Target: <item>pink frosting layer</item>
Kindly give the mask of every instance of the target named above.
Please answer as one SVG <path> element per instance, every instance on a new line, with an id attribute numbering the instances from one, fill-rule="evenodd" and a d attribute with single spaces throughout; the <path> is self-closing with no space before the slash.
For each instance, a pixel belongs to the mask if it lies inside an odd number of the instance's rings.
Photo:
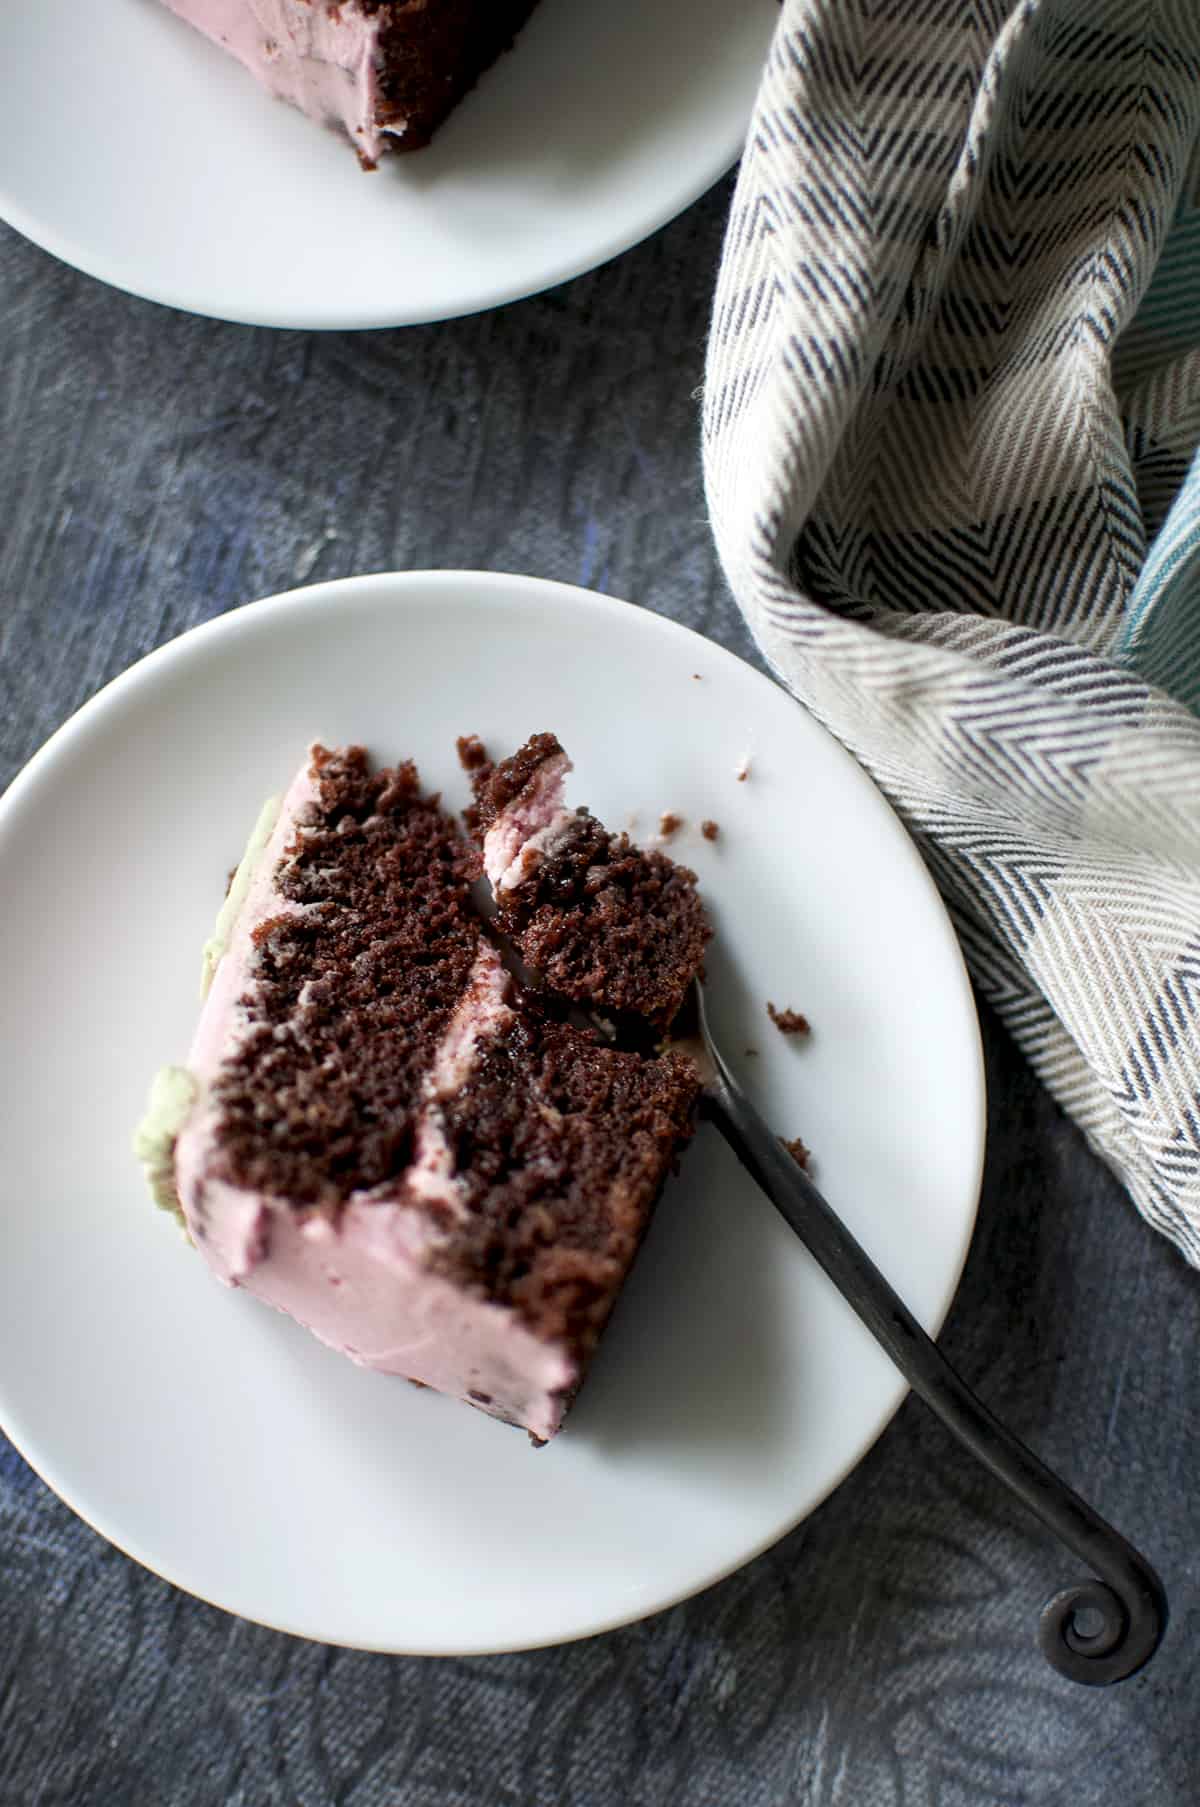
<path id="1" fill-rule="evenodd" d="M 497 816 L 484 836 L 483 859 L 485 873 L 497 898 L 516 888 L 531 876 L 573 819 L 563 800 L 566 776 L 573 767 L 566 753 L 558 753 L 538 766 L 523 789 Z"/>
<path id="2" fill-rule="evenodd" d="M 235 1051 L 249 1027 L 241 1000 L 254 986 L 253 930 L 260 921 L 302 908 L 281 897 L 273 884 L 278 862 L 298 831 L 297 816 L 317 795 L 307 763 L 289 789 L 216 973 L 187 1062 L 197 1087 L 196 1101 L 176 1143 L 175 1166 L 179 1196 L 193 1239 L 221 1280 L 244 1288 L 296 1319 L 326 1343 L 362 1365 L 421 1381 L 549 1438 L 562 1423 L 562 1394 L 578 1380 L 574 1362 L 560 1346 L 535 1338 L 512 1310 L 463 1292 L 451 1280 L 430 1271 L 429 1261 L 447 1240 L 423 1206 L 429 1200 L 462 1209 L 442 1126 L 440 1103 L 464 1083 L 482 1042 L 503 1030 L 512 1014 L 504 998 L 508 980 L 492 946 L 482 942 L 472 976 L 430 1068 L 417 1138 L 417 1161 L 395 1196 L 352 1194 L 335 1221 L 295 1210 L 282 1198 L 238 1188 L 215 1176 L 217 1116 L 211 1090 L 222 1063 Z"/>
<path id="3" fill-rule="evenodd" d="M 374 163 L 386 147 L 387 135 L 375 125 L 378 97 L 376 51 L 381 24 L 379 15 L 365 17 L 354 0 L 163 0 L 171 10 L 235 56 L 271 94 L 294 105 L 316 121 L 343 129 L 368 163 Z M 404 125 L 389 124 L 388 133 L 399 136 Z"/>

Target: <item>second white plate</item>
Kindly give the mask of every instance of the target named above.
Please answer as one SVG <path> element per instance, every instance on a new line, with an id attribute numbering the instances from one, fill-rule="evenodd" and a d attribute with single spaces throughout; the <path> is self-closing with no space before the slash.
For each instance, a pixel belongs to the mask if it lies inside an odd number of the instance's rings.
<path id="1" fill-rule="evenodd" d="M 197 1009 L 198 952 L 261 799 L 285 781 L 311 738 L 364 741 L 381 758 L 415 755 L 427 784 L 465 801 L 454 736 L 475 730 L 498 752 L 542 728 L 556 729 L 577 762 L 570 797 L 645 835 L 667 809 L 687 819 L 672 851 L 696 866 L 717 925 L 708 975 L 717 1033 L 774 1126 L 811 1144 L 821 1185 L 929 1329 L 947 1310 L 973 1227 L 985 1121 L 977 1022 L 956 941 L 926 870 L 893 814 L 854 762 L 779 688 L 730 655 L 658 616 L 566 586 L 501 575 L 419 573 L 328 584 L 228 614 L 153 654 L 95 698 L 47 744 L 0 803 L 0 1066 L 0 1422 L 51 1486 L 105 1536 L 182 1587 L 244 1616 L 325 1640 L 394 1651 L 471 1653 L 575 1638 L 651 1612 L 719 1578 L 772 1542 L 824 1497 L 874 1440 L 904 1394 L 898 1376 L 717 1138 L 704 1127 L 670 1187 L 567 1430 L 546 1449 L 450 1400 L 356 1368 L 245 1294 L 224 1290 L 146 1194 L 128 1143 L 154 1069 L 185 1055 Z M 811 1041 L 785 1040 L 767 1019 L 767 1000 L 809 1013 Z"/>
<path id="2" fill-rule="evenodd" d="M 254 324 L 322 328 L 387 326 L 448 318 L 525 296 L 592 268 L 643 238 L 700 196 L 739 156 L 778 7 L 770 0 L 542 0 L 511 53 L 499 59 L 424 151 L 387 160 L 374 175 L 363 174 L 349 145 L 268 98 L 244 70 L 153 0 L 37 0 L 36 6 L 0 6 L 0 214 L 51 253 L 120 288 L 191 311 Z"/>

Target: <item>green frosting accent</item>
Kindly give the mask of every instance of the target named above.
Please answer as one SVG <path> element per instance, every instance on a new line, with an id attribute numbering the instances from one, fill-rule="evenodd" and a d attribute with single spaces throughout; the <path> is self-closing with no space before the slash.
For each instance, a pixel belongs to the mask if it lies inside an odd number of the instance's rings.
<path id="1" fill-rule="evenodd" d="M 217 917 L 213 934 L 204 945 L 200 995 L 202 999 L 207 996 L 215 971 L 229 944 L 235 922 L 248 893 L 255 869 L 265 849 L 279 816 L 282 799 L 274 795 L 264 803 Z"/>
<path id="2" fill-rule="evenodd" d="M 147 1182 L 157 1206 L 175 1215 L 186 1229 L 185 1217 L 179 1201 L 174 1179 L 174 1150 L 177 1137 L 192 1108 L 197 1092 L 197 1082 L 186 1068 L 168 1066 L 160 1070 L 153 1080 L 145 1114 L 133 1135 L 133 1152 L 143 1166 Z"/>
<path id="3" fill-rule="evenodd" d="M 186 1231 L 186 1220 L 179 1201 L 174 1174 L 175 1143 L 198 1095 L 198 1082 L 186 1068 L 170 1066 L 161 1069 L 152 1082 L 146 1111 L 132 1138 L 133 1153 L 143 1166 L 147 1182 L 157 1206 L 175 1215 Z M 278 820 L 282 799 L 275 795 L 263 805 L 218 914 L 212 937 L 204 944 L 201 998 L 207 995 L 214 972 L 228 948 L 236 919 L 245 901 L 256 868 Z"/>

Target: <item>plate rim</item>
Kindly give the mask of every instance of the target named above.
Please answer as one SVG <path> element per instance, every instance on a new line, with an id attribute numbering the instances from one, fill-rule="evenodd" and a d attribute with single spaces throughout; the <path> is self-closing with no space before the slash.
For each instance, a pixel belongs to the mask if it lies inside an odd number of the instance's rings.
<path id="1" fill-rule="evenodd" d="M 713 135 L 710 155 L 695 158 L 691 180 L 681 183 L 677 191 L 602 239 L 601 248 L 561 258 L 548 257 L 539 276 L 481 283 L 457 305 L 404 307 L 402 295 L 381 304 L 372 298 L 357 307 L 336 303 L 314 311 L 311 304 L 291 307 L 284 295 L 267 309 L 227 304 L 212 288 L 143 280 L 118 256 L 109 257 L 89 246 L 80 247 L 70 235 L 47 223 L 22 201 L 0 173 L 0 220 L 57 261 L 123 294 L 183 313 L 237 325 L 283 330 L 366 331 L 425 325 L 469 317 L 541 295 L 609 263 L 650 238 L 689 209 L 729 173 L 741 158 L 751 121 L 749 116 L 735 126 L 729 119 Z M 266 105 L 271 96 L 259 96 Z"/>
<path id="2" fill-rule="evenodd" d="M 613 235 L 602 250 L 563 259 L 530 283 L 524 278 L 486 288 L 450 307 L 404 309 L 402 305 L 323 311 L 318 317 L 303 308 L 273 307 L 269 311 L 225 305 L 161 284 L 136 280 L 116 261 L 78 249 L 62 234 L 44 225 L 5 188 L 0 188 L 0 218 L 17 234 L 66 267 L 134 299 L 190 316 L 241 326 L 284 331 L 363 332 L 448 323 L 536 298 L 601 268 L 650 239 L 692 207 L 730 172 L 740 159 L 746 134 L 743 128 L 733 148 L 723 144 L 720 154 L 676 198 L 648 211 L 638 222 Z"/>
<path id="3" fill-rule="evenodd" d="M 836 762 L 852 770 L 893 819 L 899 849 L 928 898 L 948 956 L 947 973 L 958 980 L 973 1068 L 972 1100 L 976 1117 L 969 1205 L 956 1232 L 958 1245 L 935 1308 L 922 1319 L 931 1337 L 939 1336 L 954 1302 L 976 1231 L 986 1149 L 987 1089 L 980 1021 L 962 949 L 944 901 L 913 839 L 880 787 L 826 727 L 777 680 L 699 631 L 643 605 L 557 579 L 505 571 L 430 566 L 423 569 L 362 573 L 295 587 L 234 606 L 160 643 L 105 683 L 50 734 L 0 794 L 0 861 L 8 819 L 48 767 L 105 711 L 153 681 L 159 668 L 186 656 L 190 647 L 240 632 L 251 621 L 327 603 L 335 596 L 377 597 L 383 606 L 405 607 L 405 591 L 458 589 L 466 583 L 481 591 L 505 591 L 513 586 L 623 621 L 633 612 L 649 631 L 703 648 L 706 658 L 732 664 L 790 700 L 805 713 L 829 743 Z M 202 1593 L 129 1545 L 83 1510 L 7 1425 L 0 1385 L 0 1430 L 45 1486 L 78 1518 L 126 1558 L 188 1596 L 244 1621 L 307 1641 L 376 1654 L 428 1657 L 501 1655 L 556 1647 L 611 1632 L 674 1608 L 721 1583 L 777 1545 L 822 1506 L 866 1457 L 893 1421 L 911 1390 L 898 1371 L 879 1418 L 859 1446 L 796 1515 L 722 1566 L 648 1607 L 636 1604 L 593 1615 L 586 1624 L 558 1636 L 445 1643 L 341 1638 L 279 1617 L 251 1615 L 211 1591 Z"/>

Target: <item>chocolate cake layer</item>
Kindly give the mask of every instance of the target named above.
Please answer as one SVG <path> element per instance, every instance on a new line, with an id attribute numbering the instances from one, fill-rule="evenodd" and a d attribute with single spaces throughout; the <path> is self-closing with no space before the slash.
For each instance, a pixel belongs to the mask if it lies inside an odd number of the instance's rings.
<path id="1" fill-rule="evenodd" d="M 650 1219 L 653 1206 L 677 1151 L 690 1136 L 699 1083 L 693 1062 L 676 1052 L 650 1060 L 604 1045 L 597 1034 L 548 1018 L 533 1000 L 523 999 L 508 1034 L 489 1043 L 465 1084 L 444 1107 L 445 1126 L 471 1211 L 444 1252 L 444 1271 L 514 1309 L 541 1334 L 564 1340 L 582 1365 L 594 1348 Z"/>
<path id="2" fill-rule="evenodd" d="M 380 16 L 377 125 L 384 132 L 401 129 L 392 140 L 392 149 L 409 150 L 425 147 L 436 129 L 503 51 L 511 47 L 516 34 L 534 9 L 534 0 L 371 0 L 359 0 L 364 14 Z"/>
<path id="3" fill-rule="evenodd" d="M 398 1180 L 411 1162 L 423 1082 L 439 1041 L 468 982 L 477 949 L 480 926 L 470 903 L 468 849 L 435 797 L 421 797 L 415 765 L 371 773 L 362 747 L 335 754 L 315 748 L 311 768 L 319 795 L 302 810 L 299 828 L 273 879 L 281 902 L 293 906 L 254 927 L 255 983 L 241 1001 L 250 1029 L 222 1067 L 213 1091 L 219 1111 L 217 1176 L 237 1186 L 272 1192 L 296 1205 L 327 1204 Z M 264 1101 L 268 1097 L 271 1121 L 264 1134 Z"/>
<path id="4" fill-rule="evenodd" d="M 699 973 L 711 931 L 697 891 L 695 873 L 656 850 L 638 849 L 625 834 L 611 834 L 586 808 L 566 809 L 562 789 L 571 764 L 554 734 L 541 733 L 499 765 L 484 765 L 474 774 L 475 806 L 469 817 L 495 897 L 499 922 L 543 987 L 580 1004 L 638 1017 L 664 1031 L 677 1015 L 693 977 Z"/>

